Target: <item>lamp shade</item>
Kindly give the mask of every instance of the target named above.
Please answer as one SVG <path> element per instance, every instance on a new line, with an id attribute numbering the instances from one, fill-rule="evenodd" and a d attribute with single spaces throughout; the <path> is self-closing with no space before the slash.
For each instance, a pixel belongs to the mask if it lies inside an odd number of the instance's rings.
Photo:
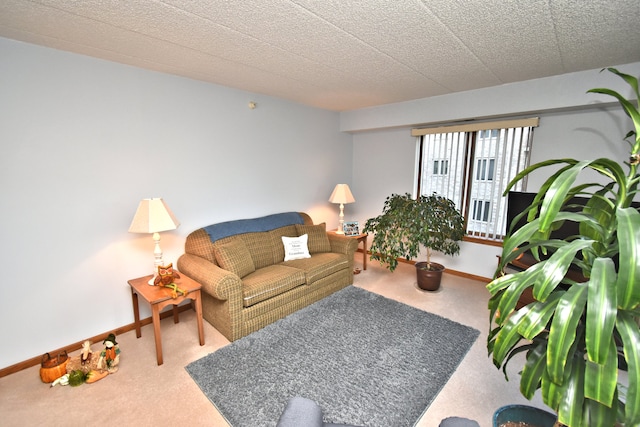
<path id="1" fill-rule="evenodd" d="M 149 199 L 144 199 L 139 203 L 138 207 L 128 231 L 134 233 L 156 233 L 164 231 L 176 229 L 180 224 L 169 208 L 161 198 L 153 198 Z"/>
<path id="2" fill-rule="evenodd" d="M 346 204 L 356 202 L 352 194 L 348 185 L 346 184 L 337 184 L 332 193 L 329 199 L 329 202 L 334 203 Z"/>

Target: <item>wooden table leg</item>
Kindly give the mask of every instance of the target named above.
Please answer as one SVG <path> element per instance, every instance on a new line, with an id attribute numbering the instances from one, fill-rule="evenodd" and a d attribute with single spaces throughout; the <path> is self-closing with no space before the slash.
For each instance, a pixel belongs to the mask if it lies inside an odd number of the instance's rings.
<path id="1" fill-rule="evenodd" d="M 162 346 L 161 342 L 160 319 L 159 312 L 160 310 L 157 304 L 152 304 L 152 319 L 154 331 L 155 342 L 157 358 L 157 365 L 163 365 Z"/>
<path id="2" fill-rule="evenodd" d="M 178 305 L 174 304 L 173 307 L 173 314 L 174 322 L 175 324 L 179 323 L 179 316 Z"/>
<path id="3" fill-rule="evenodd" d="M 138 298 L 138 294 L 132 289 L 131 288 L 132 294 L 132 300 L 134 315 L 134 321 L 136 332 L 136 337 L 139 338 L 141 337 L 141 329 L 139 311 Z"/>
<path id="4" fill-rule="evenodd" d="M 366 270 L 367 268 L 367 237 L 365 234 L 363 241 L 363 270 Z"/>
<path id="5" fill-rule="evenodd" d="M 202 291 L 198 290 L 194 292 L 195 296 L 195 300 L 194 300 L 197 319 L 197 324 L 200 344 L 201 346 L 205 344 L 204 335 L 203 323 L 202 310 L 201 296 L 201 292 Z"/>

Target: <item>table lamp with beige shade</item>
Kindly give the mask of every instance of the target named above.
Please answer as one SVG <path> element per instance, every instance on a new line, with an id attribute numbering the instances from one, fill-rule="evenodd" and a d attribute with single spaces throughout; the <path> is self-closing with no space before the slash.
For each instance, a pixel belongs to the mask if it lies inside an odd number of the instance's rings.
<path id="1" fill-rule="evenodd" d="M 339 225 L 338 230 L 335 232 L 338 234 L 344 234 L 343 226 L 344 224 L 344 204 L 356 202 L 347 184 L 337 184 L 332 193 L 329 199 L 329 202 L 337 204 L 340 204 Z"/>
<path id="2" fill-rule="evenodd" d="M 154 280 L 158 272 L 158 266 L 164 265 L 163 256 L 160 246 L 160 232 L 178 229 L 177 228 L 180 224 L 172 212 L 162 198 L 152 198 L 148 199 L 144 199 L 139 203 L 138 207 L 128 231 L 134 233 L 140 233 L 153 234 L 154 245 L 154 269 L 153 276 L 149 282 L 150 286 L 154 284 Z"/>

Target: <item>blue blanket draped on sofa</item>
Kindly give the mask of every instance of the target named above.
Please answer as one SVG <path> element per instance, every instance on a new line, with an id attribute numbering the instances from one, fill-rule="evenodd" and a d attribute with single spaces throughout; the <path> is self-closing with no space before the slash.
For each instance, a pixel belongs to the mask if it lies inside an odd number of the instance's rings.
<path id="1" fill-rule="evenodd" d="M 223 238 L 243 233 L 268 231 L 288 225 L 297 224 L 304 224 L 302 216 L 297 212 L 285 212 L 252 219 L 243 219 L 224 222 L 203 227 L 209 236 L 212 242 L 214 242 Z"/>

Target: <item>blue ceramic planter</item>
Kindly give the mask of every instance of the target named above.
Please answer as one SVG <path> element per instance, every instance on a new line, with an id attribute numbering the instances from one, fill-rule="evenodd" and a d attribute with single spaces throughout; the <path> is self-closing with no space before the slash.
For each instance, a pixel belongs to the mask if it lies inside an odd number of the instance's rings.
<path id="1" fill-rule="evenodd" d="M 536 427 L 553 427 L 557 419 L 556 415 L 538 408 L 525 405 L 509 405 L 500 408 L 494 413 L 493 422 L 493 427 L 499 427 L 500 425 L 509 421 L 516 422 L 525 422 Z"/>

